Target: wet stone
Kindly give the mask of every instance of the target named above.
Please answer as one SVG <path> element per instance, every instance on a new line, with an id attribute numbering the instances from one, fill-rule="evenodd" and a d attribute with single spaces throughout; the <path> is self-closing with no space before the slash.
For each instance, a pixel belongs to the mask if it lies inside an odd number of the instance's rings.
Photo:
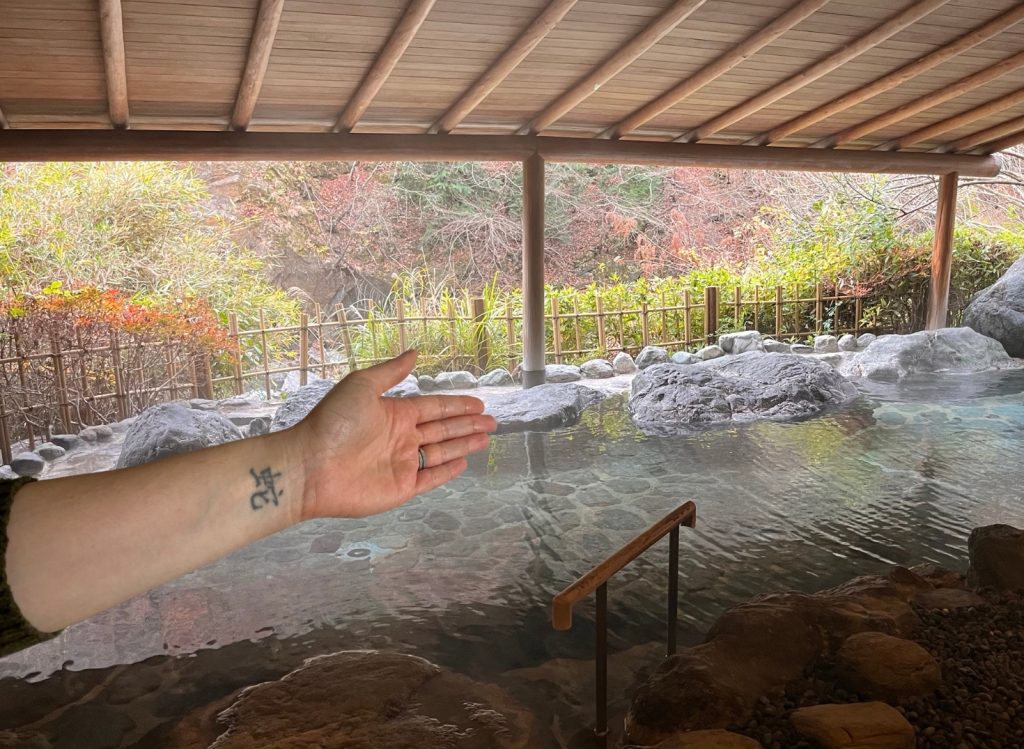
<path id="1" fill-rule="evenodd" d="M 339 548 L 344 538 L 344 534 L 340 533 L 320 535 L 312 541 L 309 551 L 312 553 L 335 553 Z"/>
<path id="2" fill-rule="evenodd" d="M 83 441 L 82 438 L 75 434 L 53 434 L 49 441 L 67 451 L 74 449 L 82 445 Z"/>
<path id="3" fill-rule="evenodd" d="M 474 536 L 486 533 L 499 527 L 499 523 L 494 519 L 487 517 L 474 518 L 463 523 L 462 532 L 463 536 Z"/>
<path id="4" fill-rule="evenodd" d="M 625 530 L 636 530 L 645 527 L 646 523 L 644 519 L 628 511 L 617 508 L 613 508 L 601 511 L 599 522 L 601 527 L 616 531 Z"/>
<path id="5" fill-rule="evenodd" d="M 530 486 L 535 492 L 558 496 L 572 496 L 576 491 L 574 487 L 566 484 L 545 480 L 538 480 L 530 482 Z"/>
<path id="6" fill-rule="evenodd" d="M 64 456 L 66 451 L 64 448 L 50 442 L 46 442 L 37 446 L 35 450 L 36 454 L 43 458 L 44 460 L 51 461 Z"/>
<path id="7" fill-rule="evenodd" d="M 424 521 L 425 525 L 436 531 L 453 531 L 459 529 L 461 525 L 458 519 L 449 513 L 437 510 L 434 510 L 429 512 Z"/>
<path id="8" fill-rule="evenodd" d="M 606 483 L 610 490 L 618 494 L 635 494 L 647 491 L 650 487 L 650 483 L 642 479 L 613 479 Z"/>

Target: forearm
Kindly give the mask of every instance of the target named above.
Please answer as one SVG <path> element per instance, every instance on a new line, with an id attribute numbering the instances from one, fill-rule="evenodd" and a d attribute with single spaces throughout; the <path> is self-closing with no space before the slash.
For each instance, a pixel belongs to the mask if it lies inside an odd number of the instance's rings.
<path id="1" fill-rule="evenodd" d="M 38 629 L 53 632 L 199 567 L 296 522 L 301 512 L 304 472 L 292 429 L 118 471 L 37 482 L 24 487 L 16 496 L 10 515 L 6 569 L 13 597 L 27 620 Z"/>

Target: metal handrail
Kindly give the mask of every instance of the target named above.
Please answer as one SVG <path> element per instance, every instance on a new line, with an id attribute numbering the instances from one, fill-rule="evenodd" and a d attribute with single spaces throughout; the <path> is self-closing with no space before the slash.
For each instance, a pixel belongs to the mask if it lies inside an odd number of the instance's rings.
<path id="1" fill-rule="evenodd" d="M 597 566 L 556 595 L 552 603 L 552 624 L 557 631 L 571 629 L 573 606 L 596 590 L 595 643 L 596 713 L 594 734 L 600 749 L 607 747 L 608 725 L 607 682 L 607 582 L 617 573 L 663 537 L 669 533 L 669 571 L 667 617 L 667 657 L 675 654 L 677 645 L 679 526 L 696 527 L 696 505 L 689 500 L 655 523 Z"/>

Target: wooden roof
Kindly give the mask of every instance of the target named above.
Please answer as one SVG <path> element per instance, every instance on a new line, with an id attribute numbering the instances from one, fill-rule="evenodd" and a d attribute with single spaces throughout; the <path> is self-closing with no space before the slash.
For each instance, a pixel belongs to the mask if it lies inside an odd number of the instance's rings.
<path id="1" fill-rule="evenodd" d="M 536 142 L 535 137 L 739 146 L 772 159 L 815 149 L 828 164 L 830 151 L 873 151 L 860 162 L 885 166 L 885 152 L 933 154 L 921 164 L 957 154 L 988 154 L 1024 142 L 1024 1 L 999 0 L 450 0 L 0 0 L 0 128 L 0 158 L 14 158 L 13 147 L 43 141 L 15 137 L 19 130 L 140 130 L 384 134 L 416 134 L 442 139 L 478 134 Z M 125 143 L 127 153 L 153 141 L 128 136 L 76 141 L 67 133 L 64 143 Z"/>

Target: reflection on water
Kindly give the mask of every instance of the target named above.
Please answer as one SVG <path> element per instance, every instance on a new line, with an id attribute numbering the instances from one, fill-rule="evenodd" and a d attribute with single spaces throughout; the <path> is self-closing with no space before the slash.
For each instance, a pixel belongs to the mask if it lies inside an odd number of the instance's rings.
<path id="1" fill-rule="evenodd" d="M 3 697 L 21 693 L 37 680 L 36 692 L 75 677 L 74 671 L 135 663 L 156 655 L 197 654 L 186 670 L 198 685 L 176 707 L 160 706 L 163 721 L 248 682 L 285 672 L 309 655 L 354 647 L 388 647 L 413 652 L 481 679 L 505 682 L 509 671 L 538 665 L 554 657 L 589 658 L 592 639 L 586 604 L 572 633 L 552 633 L 546 615 L 552 595 L 674 506 L 690 498 L 698 502 L 699 526 L 682 534 L 681 625 L 692 642 L 726 606 L 769 589 L 815 590 L 890 565 L 930 561 L 963 568 L 969 529 L 992 521 L 1024 525 L 1024 508 L 1016 493 L 1024 422 L 1024 372 L 1003 372 L 980 376 L 932 378 L 899 385 L 865 384 L 862 397 L 841 410 L 800 423 L 761 423 L 679 437 L 644 437 L 630 424 L 620 395 L 587 413 L 578 427 L 547 434 L 504 435 L 457 481 L 381 517 L 355 521 L 321 520 L 291 529 L 71 629 L 53 642 L 0 660 L 0 699 L 0 729 L 28 719 Z M 661 544 L 618 576 L 610 587 L 612 643 L 619 647 L 662 639 L 666 552 Z M 126 747 L 161 722 L 135 717 L 121 740 Z"/>

